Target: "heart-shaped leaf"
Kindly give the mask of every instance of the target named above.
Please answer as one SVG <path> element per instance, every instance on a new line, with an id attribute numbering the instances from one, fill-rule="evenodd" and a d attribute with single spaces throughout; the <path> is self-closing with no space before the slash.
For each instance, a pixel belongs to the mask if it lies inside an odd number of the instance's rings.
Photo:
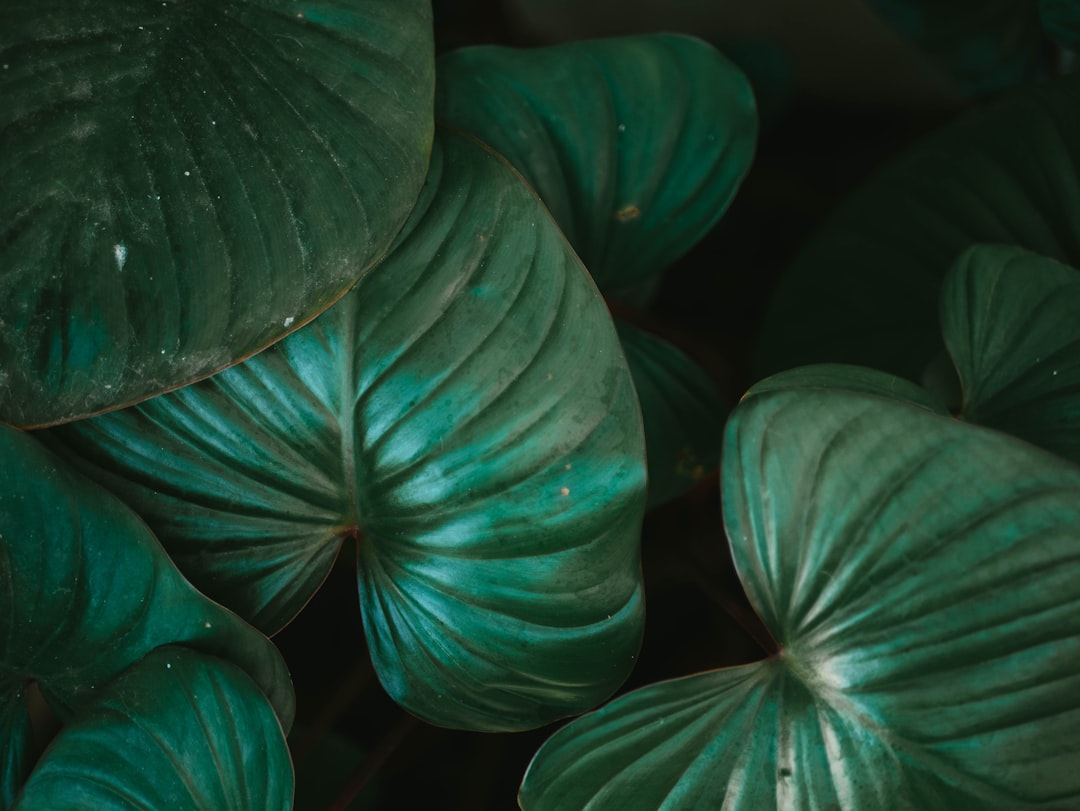
<path id="1" fill-rule="evenodd" d="M 325 309 L 381 257 L 407 217 L 422 184 L 432 135 L 433 45 L 427 0 L 337 0 L 132 3 L 122 0 L 75 4 L 46 0 L 0 10 L 0 288 L 0 420 L 26 426 L 53 423 L 115 407 L 207 375 L 272 342 Z"/>
<path id="2" fill-rule="evenodd" d="M 525 809 L 603 807 L 634 809 L 663 807 L 909 809 L 944 808 L 1073 808 L 1080 802 L 1080 745 L 1075 732 L 1080 709 L 1080 520 L 1080 470 L 1017 439 L 884 397 L 825 390 L 782 390 L 774 384 L 768 392 L 752 392 L 735 411 L 726 429 L 722 474 L 725 523 L 737 567 L 751 602 L 778 644 L 779 653 L 764 662 L 645 687 L 566 727 L 542 747 L 525 778 L 520 799 Z"/>
<path id="3" fill-rule="evenodd" d="M 268 695 L 286 727 L 292 720 L 293 694 L 285 664 L 271 643 L 233 614 L 203 597 L 179 574 L 145 524 L 108 492 L 67 468 L 27 434 L 0 425 L 0 571 L 0 591 L 7 605 L 0 618 L 0 730 L 11 738 L 0 739 L 0 751 L 4 751 L 0 797 L 10 796 L 25 771 L 25 754 L 30 743 L 24 693 L 28 682 L 36 681 L 54 709 L 64 717 L 86 706 L 104 684 L 152 649 L 176 641 L 231 660 L 245 669 Z"/>
<path id="4" fill-rule="evenodd" d="M 345 538 L 359 539 L 358 575 L 365 628 L 379 677 L 393 697 L 417 714 L 443 725 L 498 729 L 529 727 L 593 706 L 616 688 L 630 670 L 641 637 L 642 597 L 637 549 L 645 482 L 640 414 L 613 325 L 598 292 L 536 198 L 504 162 L 462 135 L 437 139 L 428 185 L 397 249 L 336 307 L 271 349 L 204 382 L 129 409 L 60 428 L 52 435 L 99 466 L 94 473 L 122 493 L 159 533 L 181 567 L 195 582 L 267 630 L 287 622 L 317 588 Z"/>
<path id="5" fill-rule="evenodd" d="M 749 167 L 756 141 L 757 117 L 750 85 L 738 68 L 705 42 L 686 36 L 665 34 L 578 42 L 546 48 L 522 49 L 488 46 L 461 49 L 441 56 L 438 63 L 437 114 L 451 124 L 479 137 L 506 157 L 534 187 L 606 296 L 637 300 L 652 279 L 694 245 L 723 214 Z"/>
<path id="6" fill-rule="evenodd" d="M 1016 247 L 1006 246 L 978 246 L 964 253 L 944 281 L 941 308 L 943 337 L 958 371 L 963 392 L 962 417 L 1012 434 L 1080 463 L 1080 321 L 1080 276 L 1075 269 Z"/>
<path id="7" fill-rule="evenodd" d="M 937 315 L 942 280 L 963 251 L 978 243 L 1012 244 L 1078 267 L 1080 261 L 1080 74 L 1030 87 L 970 112 L 884 168 L 846 201 L 782 277 L 763 325 L 758 360 L 759 376 L 806 363 L 843 362 L 879 368 L 917 381 L 942 350 Z"/>
<path id="8" fill-rule="evenodd" d="M 645 430 L 648 465 L 648 506 L 652 507 L 667 502 L 685 492 L 718 465 L 723 422 L 717 415 L 722 414 L 725 406 L 715 386 L 697 364 L 668 342 L 622 322 L 616 321 L 617 332 L 625 352 L 641 408 Z"/>
<path id="9" fill-rule="evenodd" d="M 167 647 L 152 652 L 104 688 L 99 699 L 59 733 L 28 780 L 12 811 L 143 811 L 147 809 L 214 809 L 220 811 L 292 809 L 293 773 L 283 731 L 266 697 L 244 672 L 230 663 L 180 647 Z"/>

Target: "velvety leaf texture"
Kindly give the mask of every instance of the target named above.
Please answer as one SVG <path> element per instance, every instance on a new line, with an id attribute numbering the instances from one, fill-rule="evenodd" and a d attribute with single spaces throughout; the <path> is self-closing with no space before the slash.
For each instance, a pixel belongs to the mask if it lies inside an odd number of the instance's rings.
<path id="1" fill-rule="evenodd" d="M 937 314 L 942 279 L 963 251 L 978 243 L 1011 244 L 1080 267 L 1080 74 L 1050 82 L 1029 86 L 969 112 L 882 169 L 842 205 L 781 278 L 763 323 L 757 361 L 759 376 L 807 363 L 840 362 L 875 367 L 917 381 L 942 350 Z"/>
<path id="2" fill-rule="evenodd" d="M 203 377 L 265 346 L 323 311 L 383 254 L 408 216 L 423 180 L 432 134 L 433 50 L 429 3 L 420 0 L 248 0 L 137 3 L 130 0 L 43 1 L 0 9 L 0 295 L 0 420 L 24 426 L 54 423 L 116 407 Z"/>
<path id="3" fill-rule="evenodd" d="M 536 190 L 606 296 L 637 299 L 645 283 L 695 244 L 722 215 L 750 166 L 756 141 L 757 118 L 751 86 L 738 68 L 707 43 L 685 36 L 664 34 L 578 42 L 546 48 L 522 49 L 488 46 L 459 49 L 439 59 L 436 113 L 449 123 L 475 135 L 506 156 Z"/>
<path id="4" fill-rule="evenodd" d="M 945 280 L 942 293 L 941 318 L 945 342 L 956 365 L 963 389 L 962 418 L 1012 434 L 1080 463 L 1080 321 L 1080 276 L 1075 269 L 1018 248 L 1007 246 L 979 246 L 964 253 Z"/>
<path id="5" fill-rule="evenodd" d="M 156 647 L 179 642 L 231 660 L 248 671 L 271 700 L 286 726 L 292 722 L 293 694 L 285 664 L 271 643 L 233 614 L 202 596 L 179 574 L 145 524 L 112 495 L 62 464 L 29 435 L 0 425 L 0 569 L 0 590 L 7 606 L 0 616 L 0 694 L 7 720 L 0 728 L 17 737 L 22 721 L 11 701 L 22 703 L 25 683 L 36 680 L 55 711 L 64 716 L 85 706 L 110 679 Z M 6 759 L 10 741 L 0 741 Z"/>
<path id="6" fill-rule="evenodd" d="M 230 663 L 186 649 L 165 647 L 150 654 L 110 684 L 97 701 L 62 730 L 44 754 L 12 811 L 145 811 L 149 809 L 213 809 L 217 811 L 287 811 L 292 808 L 293 773 L 284 734 L 266 698 L 246 674 Z"/>
<path id="7" fill-rule="evenodd" d="M 520 793 L 524 808 L 923 809 L 1075 808 L 1080 800 L 1080 594 L 1080 470 L 1017 439 L 878 396 L 777 387 L 745 398 L 727 425 L 722 473 L 726 529 L 746 592 L 780 649 L 765 662 L 644 687 L 567 726 L 539 750 Z"/>
<path id="8" fill-rule="evenodd" d="M 358 538 L 361 605 L 371 654 L 383 684 L 408 710 L 442 725 L 489 729 L 530 727 L 593 706 L 613 691 L 630 670 L 639 643 L 643 610 L 637 542 L 644 501 L 644 455 L 640 414 L 617 336 L 599 293 L 538 201 L 505 163 L 470 139 L 448 134 L 437 140 L 428 185 L 398 246 L 348 297 L 310 325 L 264 353 L 195 386 L 124 411 L 66 426 L 52 437 L 98 466 L 93 470 L 139 509 L 196 583 L 269 631 L 288 621 L 319 586 L 344 538 Z"/>
<path id="9" fill-rule="evenodd" d="M 648 505 L 652 507 L 674 499 L 688 490 L 718 466 L 721 441 L 724 404 L 717 388 L 702 369 L 674 346 L 659 338 L 622 322 L 616 321 L 617 330 L 625 352 L 642 411 L 647 447 L 648 469 Z"/>

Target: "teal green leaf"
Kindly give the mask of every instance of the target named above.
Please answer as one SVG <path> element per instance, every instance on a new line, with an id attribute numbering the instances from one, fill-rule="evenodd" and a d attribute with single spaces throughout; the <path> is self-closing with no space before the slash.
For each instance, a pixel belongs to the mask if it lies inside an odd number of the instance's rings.
<path id="1" fill-rule="evenodd" d="M 485 729 L 528 728 L 596 705 L 629 674 L 640 639 L 643 607 L 638 552 L 645 483 L 641 417 L 617 335 L 599 293 L 537 199 L 504 162 L 470 139 L 446 133 L 437 140 L 427 187 L 396 250 L 333 309 L 268 351 L 194 386 L 129 409 L 56 429 L 52 439 L 93 464 L 93 474 L 121 493 L 153 526 L 183 571 L 205 590 L 268 631 L 285 624 L 317 589 L 344 539 L 357 539 L 360 600 L 369 647 L 382 684 L 407 709 L 438 724 Z"/>
<path id="2" fill-rule="evenodd" d="M 653 507 L 671 500 L 687 491 L 718 466 L 722 432 L 722 419 L 718 416 L 724 412 L 725 405 L 715 385 L 701 368 L 672 344 L 616 319 L 616 326 L 629 366 L 641 408 L 645 432 L 648 464 L 648 506 Z"/>
<path id="3" fill-rule="evenodd" d="M 8 694 L 0 698 L 4 702 L 0 707 L 0 808 L 6 809 L 10 808 L 17 792 L 25 780 L 33 764 L 32 757 L 34 742 L 31 722 L 22 685 L 15 685 L 13 690 L 8 685 Z"/>
<path id="4" fill-rule="evenodd" d="M 1049 67 L 1049 52 L 1039 19 L 1039 11 L 1033 3 L 1016 0 L 951 0 L 945 3 L 934 0 L 870 0 L 870 5 L 875 8 L 901 33 L 948 71 L 973 96 L 985 96 L 1005 88 L 1045 76 Z"/>
<path id="5" fill-rule="evenodd" d="M 1013 244 L 1076 267 L 1080 264 L 1080 74 L 1054 81 L 1029 87 L 974 110 L 919 144 L 877 173 L 846 201 L 782 276 L 763 324 L 757 361 L 759 377 L 791 367 L 820 362 L 839 362 L 874 367 L 917 381 L 942 350 L 938 318 L 941 281 L 962 252 L 977 243 Z"/>
<path id="6" fill-rule="evenodd" d="M 891 400 L 903 401 L 942 415 L 949 415 L 946 406 L 923 388 L 905 379 L 869 368 L 840 364 L 817 364 L 788 370 L 777 374 L 755 384 L 744 397 L 780 390 L 839 390 L 881 397 Z"/>
<path id="7" fill-rule="evenodd" d="M 55 423 L 126 404 L 205 376 L 264 347 L 323 311 L 382 256 L 405 221 L 422 184 L 432 136 L 433 48 L 429 3 L 424 0 L 233 0 L 217 3 L 107 1 L 76 4 L 47 0 L 0 10 L 0 224 L 0 420 L 23 426 Z"/>
<path id="8" fill-rule="evenodd" d="M 722 478 L 725 525 L 738 571 L 753 606 L 778 644 L 778 653 L 763 662 L 644 687 L 567 726 L 540 749 L 524 780 L 521 796 L 524 809 L 598 808 L 853 809 L 960 809 L 1075 808 L 1080 801 L 1080 666 L 1080 469 L 1014 438 L 878 396 L 800 389 L 764 391 L 739 405 L 726 428 Z"/>
<path id="9" fill-rule="evenodd" d="M 233 614 L 202 596 L 180 575 L 152 534 L 137 516 L 98 485 L 70 470 L 27 434 L 0 425 L 0 579 L 0 589 L 7 606 L 0 616 L 0 691 L 5 717 L 3 728 L 21 737 L 24 723 L 12 702 L 22 704 L 25 684 L 36 680 L 55 711 L 65 716 L 86 706 L 108 681 L 152 649 L 171 643 L 182 643 L 233 661 L 245 669 L 268 695 L 286 727 L 292 720 L 293 694 L 285 664 L 272 644 Z M 8 741 L 0 741 L 0 751 L 8 751 Z"/>
<path id="10" fill-rule="evenodd" d="M 962 418 L 1012 434 L 1080 463 L 1080 321 L 1080 274 L 1074 269 L 1025 250 L 1008 246 L 977 246 L 963 254 L 943 284 L 941 312 L 943 336 L 958 371 L 963 391 Z"/>
<path id="11" fill-rule="evenodd" d="M 536 190 L 606 296 L 634 299 L 646 283 L 692 247 L 722 215 L 748 170 L 755 147 L 757 119 L 752 90 L 740 70 L 707 43 L 687 36 L 663 34 L 578 42 L 546 48 L 522 49 L 489 46 L 460 49 L 439 57 L 436 113 L 449 123 L 477 136 L 509 159 Z"/>
<path id="12" fill-rule="evenodd" d="M 12 811 L 144 811 L 148 809 L 213 809 L 217 811 L 292 809 L 293 772 L 283 733 L 272 707 L 254 682 L 242 670 L 225 661 L 180 647 L 168 647 L 153 652 L 104 688 L 99 699 L 60 731 L 27 782 Z"/>
<path id="13" fill-rule="evenodd" d="M 1074 0 L 1039 0 L 1038 9 L 1040 21 L 1050 35 L 1065 48 L 1075 51 L 1080 50 L 1080 8 Z"/>

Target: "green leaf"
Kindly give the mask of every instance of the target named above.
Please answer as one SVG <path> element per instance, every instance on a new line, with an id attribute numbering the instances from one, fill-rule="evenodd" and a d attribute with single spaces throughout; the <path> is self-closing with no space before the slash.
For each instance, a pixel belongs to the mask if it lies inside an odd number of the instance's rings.
<path id="1" fill-rule="evenodd" d="M 0 706 L 0 809 L 10 809 L 15 796 L 32 767 L 33 732 L 23 687 L 17 684 L 13 690 L 9 688 L 7 696 L 0 696 L 3 702 Z"/>
<path id="2" fill-rule="evenodd" d="M 86 811 L 143 811 L 147 809 L 214 809 L 220 811 L 291 809 L 294 779 L 285 738 L 273 710 L 257 686 L 242 670 L 227 662 L 178 647 L 155 650 L 106 687 L 99 699 L 58 734 L 25 786 L 12 811 Z"/>
<path id="3" fill-rule="evenodd" d="M 1080 309 L 1080 276 L 1075 269 L 1018 248 L 1006 246 L 978 246 L 964 253 L 944 281 L 941 310 L 943 336 L 958 370 L 964 394 L 962 417 L 1012 434 L 1080 463 L 1080 326 L 1076 316 Z"/>
<path id="4" fill-rule="evenodd" d="M 1080 715 L 1080 613 L 1075 586 L 1080 576 L 1080 470 L 1017 439 L 883 398 L 835 391 L 796 389 L 765 391 L 742 402 L 726 429 L 722 476 L 726 529 L 746 592 L 780 649 L 764 662 L 645 687 L 560 730 L 538 753 L 522 785 L 522 806 L 527 809 L 602 807 L 630 809 L 663 807 L 909 809 L 1073 808 L 1080 802 L 1080 745 L 1074 732 Z"/>
<path id="5" fill-rule="evenodd" d="M 944 404 L 920 386 L 894 375 L 863 367 L 841 364 L 817 364 L 793 369 L 777 374 L 755 384 L 743 397 L 748 397 L 772 391 L 808 390 L 845 391 L 881 397 L 890 400 L 901 401 L 924 408 L 934 413 L 945 415 L 949 413 Z"/>
<path id="6" fill-rule="evenodd" d="M 422 184 L 432 135 L 433 49 L 429 4 L 423 0 L 336 0 L 131 3 L 125 0 L 77 4 L 47 1 L 0 10 L 0 189 L 0 420 L 20 425 L 45 425 L 119 406 L 205 376 L 271 343 L 328 307 L 384 253 L 406 219 Z"/>
<path id="7" fill-rule="evenodd" d="M 1046 75 L 1049 67 L 1049 53 L 1039 20 L 1038 10 L 1033 3 L 1016 0 L 954 0 L 944 3 L 934 0 L 871 0 L 870 5 L 875 8 L 901 32 L 946 69 L 974 96 L 985 96 L 1010 86 Z"/>
<path id="8" fill-rule="evenodd" d="M 917 381 L 942 349 L 937 315 L 942 279 L 962 252 L 976 243 L 1011 244 L 1080 267 L 1080 74 L 1056 81 L 1033 86 L 971 111 L 884 168 L 851 196 L 804 250 L 781 279 L 763 324 L 757 364 L 759 376 L 808 363 L 835 362 L 872 366 Z"/>
<path id="9" fill-rule="evenodd" d="M 157 646 L 180 642 L 235 662 L 249 672 L 270 699 L 286 727 L 293 718 L 293 693 L 285 664 L 272 644 L 233 614 L 202 596 L 179 574 L 145 524 L 107 491 L 67 468 L 27 434 L 0 425 L 0 569 L 0 593 L 6 597 L 6 610 L 0 614 L 0 694 L 9 735 L 24 736 L 21 705 L 26 682 L 37 681 L 52 707 L 63 716 L 85 707 L 113 677 Z M 3 740 L 0 749 L 6 752 L 11 741 Z"/>
<path id="10" fill-rule="evenodd" d="M 547 48 L 521 49 L 487 46 L 453 51 L 439 58 L 436 112 L 445 121 L 473 134 L 507 157 L 538 193 L 606 296 L 636 299 L 642 287 L 695 244 L 722 215 L 747 171 L 756 145 L 757 119 L 751 88 L 740 70 L 706 42 L 680 35 L 660 34 L 571 43 Z"/>
<path id="11" fill-rule="evenodd" d="M 1080 50 L 1080 7 L 1072 0 L 1039 0 L 1038 7 L 1038 12 L 1041 23 L 1052 37 L 1065 48 L 1075 51 Z"/>
<path id="12" fill-rule="evenodd" d="M 629 366 L 642 411 L 645 432 L 648 464 L 648 506 L 653 507 L 671 500 L 686 492 L 719 464 L 722 429 L 722 420 L 719 416 L 726 408 L 714 384 L 701 368 L 674 346 L 657 337 L 617 320 L 616 326 Z"/>
<path id="13" fill-rule="evenodd" d="M 470 139 L 444 134 L 436 142 L 428 185 L 396 250 L 335 308 L 271 349 L 204 382 L 129 409 L 57 429 L 54 439 L 97 465 L 92 470 L 139 510 L 194 582 L 268 631 L 287 622 L 316 590 L 345 538 L 358 539 L 360 598 L 368 642 L 380 679 L 392 696 L 412 712 L 442 725 L 487 729 L 522 729 L 594 706 L 620 684 L 631 668 L 640 639 L 643 610 L 637 539 L 644 505 L 644 453 L 639 409 L 613 326 L 598 292 L 539 202 L 505 163 Z"/>

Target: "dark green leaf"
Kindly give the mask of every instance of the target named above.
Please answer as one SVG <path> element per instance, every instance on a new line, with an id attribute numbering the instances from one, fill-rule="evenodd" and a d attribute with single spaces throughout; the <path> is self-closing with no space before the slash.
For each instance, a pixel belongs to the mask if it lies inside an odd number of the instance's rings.
<path id="1" fill-rule="evenodd" d="M 108 492 L 67 468 L 27 434 L 0 425 L 0 569 L 0 590 L 8 604 L 0 616 L 0 694 L 10 720 L 10 701 L 21 702 L 25 683 L 35 679 L 56 711 L 66 714 L 85 706 L 110 679 L 155 647 L 179 641 L 236 662 L 250 673 L 271 700 L 286 726 L 292 722 L 293 692 L 283 660 L 270 642 L 230 612 L 203 597 L 179 574 L 145 524 Z M 17 732 L 22 722 L 16 720 L 12 728 Z"/>
<path id="2" fill-rule="evenodd" d="M 976 242 L 1013 244 L 1078 267 L 1080 261 L 1080 74 L 1034 86 L 972 111 L 886 167 L 848 199 L 782 278 L 764 323 L 758 361 L 759 376 L 795 366 L 819 362 L 844 362 L 879 368 L 917 381 L 942 349 L 937 314 L 942 279 L 960 254 Z"/>
<path id="3" fill-rule="evenodd" d="M 752 93 L 743 73 L 710 45 L 690 37 L 664 34 L 579 42 L 539 49 L 519 49 L 488 46 L 462 49 L 439 58 L 436 112 L 451 124 L 476 135 L 508 158 L 535 188 L 606 296 L 636 298 L 642 285 L 693 246 L 721 216 L 750 166 L 758 123 Z"/>
<path id="4" fill-rule="evenodd" d="M 53 435 L 101 467 L 94 472 L 124 494 L 157 530 L 183 570 L 209 592 L 268 630 L 287 622 L 319 586 L 344 538 L 358 537 L 361 604 L 373 660 L 387 691 L 414 713 L 443 725 L 505 729 L 532 726 L 593 706 L 613 691 L 630 670 L 639 642 L 643 609 L 637 543 L 644 502 L 644 456 L 640 415 L 613 324 L 593 284 L 542 207 L 506 164 L 469 139 L 450 134 L 437 141 L 427 188 L 396 251 L 331 311 L 273 348 L 208 380 L 128 410 L 65 426 Z"/>
<path id="5" fill-rule="evenodd" d="M 32 766 L 33 732 L 23 687 L 17 684 L 13 690 L 9 684 L 7 695 L 0 694 L 0 747 L 0 809 L 10 808 L 16 794 L 23 783 Z"/>
<path id="6" fill-rule="evenodd" d="M 945 341 L 958 369 L 964 396 L 962 415 L 965 419 L 1010 433 L 1080 463 L 1080 298 L 1080 276 L 1075 269 L 1018 248 L 1003 246 L 979 246 L 964 253 L 945 280 L 942 293 L 942 327 Z"/>
<path id="7" fill-rule="evenodd" d="M 921 387 L 909 381 L 884 372 L 862 367 L 840 364 L 820 364 L 794 368 L 770 377 L 754 385 L 744 397 L 780 390 L 839 390 L 876 396 L 909 403 L 939 414 L 948 415 L 948 411 L 943 404 Z"/>
<path id="8" fill-rule="evenodd" d="M 1039 0 L 1038 9 L 1040 21 L 1054 39 L 1064 47 L 1074 51 L 1080 50 L 1080 6 L 1073 0 Z"/>
<path id="9" fill-rule="evenodd" d="M 180 647 L 168 647 L 152 652 L 104 689 L 99 699 L 60 732 L 28 780 L 13 811 L 144 811 L 148 809 L 287 810 L 292 808 L 293 774 L 284 735 L 273 710 L 257 686 L 243 671 L 227 662 Z"/>
<path id="10" fill-rule="evenodd" d="M 870 0 L 870 4 L 885 16 L 897 30 L 946 69 L 973 96 L 987 95 L 1007 87 L 1044 76 L 1049 66 L 1048 48 L 1039 21 L 1038 11 L 1033 3 L 1016 0 Z"/>
<path id="11" fill-rule="evenodd" d="M 0 420 L 25 426 L 57 422 L 125 404 L 210 374 L 280 338 L 327 307 L 384 253 L 408 215 L 423 180 L 432 134 L 433 51 L 429 4 L 423 0 L 312 0 L 300 4 L 275 0 L 232 0 L 217 3 L 44 0 L 27 5 L 7 4 L 0 16 L 0 295 Z"/>
<path id="12" fill-rule="evenodd" d="M 746 593 L 778 644 L 779 653 L 762 663 L 649 686 L 571 724 L 541 748 L 522 785 L 523 808 L 644 808 L 819 809 L 962 809 L 1073 808 L 1080 802 L 1080 606 L 1075 585 L 1080 579 L 1080 470 L 1014 438 L 883 398 L 835 391 L 771 390 L 746 399 L 735 411 L 726 431 L 722 476 L 726 528 Z"/>
<path id="13" fill-rule="evenodd" d="M 622 322 L 615 322 L 625 352 L 643 414 L 648 462 L 648 505 L 652 507 L 666 502 L 686 492 L 704 476 L 718 466 L 721 441 L 724 404 L 715 386 L 702 369 L 674 346 L 661 339 Z"/>

